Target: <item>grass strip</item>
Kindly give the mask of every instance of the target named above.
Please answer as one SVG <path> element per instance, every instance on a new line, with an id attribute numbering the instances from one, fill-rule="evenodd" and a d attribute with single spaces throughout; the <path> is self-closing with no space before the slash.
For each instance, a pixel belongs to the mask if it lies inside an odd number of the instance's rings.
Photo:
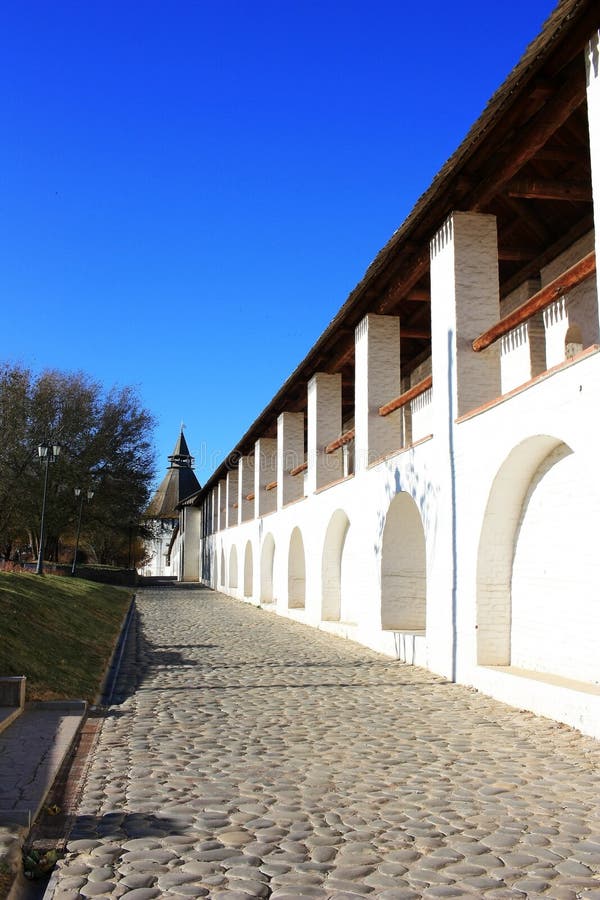
<path id="1" fill-rule="evenodd" d="M 25 675 L 27 679 L 27 700 L 84 699 L 92 702 L 98 691 L 132 594 L 131 589 L 101 584 L 81 579 L 56 576 L 0 572 L 0 676 Z"/>

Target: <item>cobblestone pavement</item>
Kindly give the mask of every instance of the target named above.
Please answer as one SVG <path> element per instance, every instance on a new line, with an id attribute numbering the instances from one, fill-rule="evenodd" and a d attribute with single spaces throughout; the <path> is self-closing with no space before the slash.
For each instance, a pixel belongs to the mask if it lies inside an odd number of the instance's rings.
<path id="1" fill-rule="evenodd" d="M 600 898 L 600 745 L 564 726 L 517 711 L 416 668 L 409 667 L 353 644 L 208 591 L 177 588 L 139 592 L 139 619 L 114 705 L 104 723 L 53 898 L 81 897 L 174 898 L 346 898 L 367 895 L 383 898 L 488 897 Z"/>

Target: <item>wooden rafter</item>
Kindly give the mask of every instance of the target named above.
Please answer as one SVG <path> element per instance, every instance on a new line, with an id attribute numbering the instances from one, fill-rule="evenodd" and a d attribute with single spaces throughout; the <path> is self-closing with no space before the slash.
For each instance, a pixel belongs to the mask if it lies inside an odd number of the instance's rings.
<path id="1" fill-rule="evenodd" d="M 584 101 L 586 94 L 585 76 L 580 60 L 576 60 L 576 65 L 570 67 L 571 71 L 565 74 L 565 81 L 552 98 L 546 102 L 543 106 L 521 130 L 509 153 L 499 160 L 494 154 L 478 183 L 471 194 L 469 206 L 474 211 L 482 211 L 498 192 L 531 160 L 557 130 Z"/>
<path id="2" fill-rule="evenodd" d="M 535 248 L 519 246 L 503 246 L 498 248 L 498 257 L 500 261 L 521 262 L 525 262 L 535 258 L 539 252 L 539 248 Z"/>
<path id="3" fill-rule="evenodd" d="M 516 218 L 516 222 L 525 226 L 532 235 L 539 240 L 541 244 L 547 244 L 550 240 L 550 232 L 544 223 L 536 216 L 532 212 L 530 206 L 521 199 L 514 198 L 504 195 L 501 199 L 502 204 L 509 208 Z"/>
<path id="4" fill-rule="evenodd" d="M 425 303 L 430 302 L 430 291 L 426 289 L 418 289 L 414 288 L 410 290 L 404 299 L 410 302 L 423 302 Z"/>
<path id="5" fill-rule="evenodd" d="M 401 326 L 400 331 L 400 335 L 401 339 L 425 339 L 427 340 L 431 338 L 431 333 L 430 329 L 406 328 Z"/>
<path id="6" fill-rule="evenodd" d="M 539 271 L 553 259 L 594 227 L 593 212 L 580 219 L 570 228 L 562 234 L 558 240 L 546 244 L 543 250 L 538 255 L 501 283 L 501 296 L 506 297 L 516 288 L 525 281 L 532 277 L 539 277 Z"/>
<path id="7" fill-rule="evenodd" d="M 422 250 L 409 260 L 401 276 L 390 285 L 377 305 L 377 313 L 383 313 L 398 302 L 413 289 L 423 276 L 429 270 L 430 260 L 429 244 L 427 244 L 427 248 Z"/>
<path id="8" fill-rule="evenodd" d="M 561 180 L 555 180 L 536 178 L 534 179 L 516 179 L 508 182 L 506 189 L 509 196 L 530 199 L 536 199 L 570 201 L 592 202 L 592 195 L 591 184 L 587 182 L 568 182 Z"/>
<path id="9" fill-rule="evenodd" d="M 565 163 L 587 164 L 589 160 L 589 155 L 586 151 L 585 147 L 561 146 L 550 146 L 546 145 L 536 152 L 536 160 Z"/>

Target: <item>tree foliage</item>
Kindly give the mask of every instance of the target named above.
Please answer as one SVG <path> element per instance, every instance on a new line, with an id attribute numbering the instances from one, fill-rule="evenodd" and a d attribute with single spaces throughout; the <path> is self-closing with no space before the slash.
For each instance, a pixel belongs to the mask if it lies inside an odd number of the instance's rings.
<path id="1" fill-rule="evenodd" d="M 93 502 L 85 505 L 82 534 L 100 562 L 122 562 L 147 502 L 154 473 L 153 432 L 155 419 L 142 405 L 135 390 L 130 387 L 112 388 L 106 392 L 99 383 L 82 373 L 67 373 L 51 370 L 35 375 L 24 366 L 0 363 L 0 554 L 8 555 L 16 545 L 29 544 L 36 555 L 38 549 L 44 473 L 44 465 L 40 463 L 37 448 L 40 443 L 61 445 L 60 457 L 49 469 L 46 517 L 46 558 L 56 558 L 60 539 L 72 538 L 79 508 L 74 489 L 94 490 Z"/>

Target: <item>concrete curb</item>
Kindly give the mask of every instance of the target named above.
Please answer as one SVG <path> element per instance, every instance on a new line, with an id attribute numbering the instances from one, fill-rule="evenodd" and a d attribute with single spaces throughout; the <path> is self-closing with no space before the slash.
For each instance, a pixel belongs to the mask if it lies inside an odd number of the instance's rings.
<path id="1" fill-rule="evenodd" d="M 21 706 L 20 707 L 12 708 L 7 712 L 5 712 L 6 708 L 0 708 L 0 733 L 7 729 L 14 720 L 20 716 L 23 710 Z"/>
<path id="2" fill-rule="evenodd" d="M 136 610 L 136 599 L 137 595 L 134 593 L 124 616 L 119 633 L 116 639 L 114 647 L 103 677 L 99 691 L 94 700 L 94 706 L 101 706 L 109 704 L 114 690 L 114 686 L 119 670 L 131 623 Z"/>

